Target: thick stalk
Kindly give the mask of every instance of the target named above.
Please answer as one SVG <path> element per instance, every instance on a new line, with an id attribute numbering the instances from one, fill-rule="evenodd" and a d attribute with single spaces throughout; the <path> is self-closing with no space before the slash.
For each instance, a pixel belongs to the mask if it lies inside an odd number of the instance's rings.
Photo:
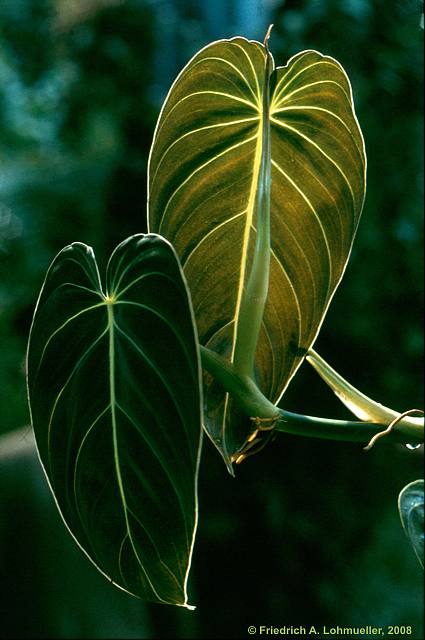
<path id="1" fill-rule="evenodd" d="M 387 428 L 388 424 L 382 424 L 370 422 L 337 420 L 301 415 L 279 409 L 280 418 L 274 429 L 290 434 L 324 439 L 368 443 Z M 381 442 L 389 442 L 414 445 L 423 443 L 424 431 L 423 423 L 414 425 L 406 424 L 401 421 L 394 426 L 393 430 L 382 438 Z"/>
<path id="2" fill-rule="evenodd" d="M 271 166 L 270 123 L 270 75 L 272 71 L 272 60 L 268 47 L 269 29 L 264 42 L 266 51 L 264 87 L 263 91 L 261 125 L 261 161 L 258 177 L 256 197 L 256 238 L 253 259 L 250 271 L 243 293 L 236 333 L 235 350 L 233 360 L 236 370 L 243 376 L 249 376 L 254 379 L 254 368 L 256 349 L 268 293 L 270 264 L 270 212 Z"/>
<path id="3" fill-rule="evenodd" d="M 363 421 L 370 421 L 385 424 L 389 424 L 401 414 L 375 401 L 364 394 L 346 380 L 334 369 L 316 352 L 310 348 L 306 360 L 317 372 L 330 387 L 342 403 L 358 418 Z M 423 426 L 423 418 L 407 416 L 402 419 L 404 424 L 414 426 Z"/>
<path id="4" fill-rule="evenodd" d="M 250 417 L 260 416 L 264 418 L 274 418 L 278 416 L 278 408 L 264 396 L 254 382 L 249 376 L 240 374 L 234 366 L 217 353 L 205 347 L 200 346 L 201 359 L 203 368 L 214 377 L 238 404 L 243 411 Z"/>
<path id="5" fill-rule="evenodd" d="M 203 367 L 217 380 L 239 405 L 248 417 L 254 417 L 276 419 L 275 430 L 295 435 L 318 438 L 367 443 L 373 438 L 388 427 L 388 423 L 338 420 L 308 416 L 279 409 L 264 396 L 249 376 L 243 376 L 236 371 L 233 365 L 217 354 L 202 346 L 200 348 Z M 419 444 L 423 442 L 424 428 L 423 420 L 414 423 L 403 420 L 394 425 L 392 431 L 383 437 L 382 441 L 406 444 Z"/>

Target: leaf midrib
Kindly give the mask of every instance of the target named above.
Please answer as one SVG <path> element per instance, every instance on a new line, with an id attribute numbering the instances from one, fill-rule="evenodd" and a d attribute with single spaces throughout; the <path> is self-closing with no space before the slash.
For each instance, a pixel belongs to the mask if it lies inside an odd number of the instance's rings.
<path id="1" fill-rule="evenodd" d="M 250 193 L 248 200 L 248 204 L 245 213 L 245 225 L 242 243 L 242 256 L 237 295 L 234 316 L 234 332 L 231 356 L 231 362 L 234 361 L 236 342 L 237 342 L 238 324 L 244 289 L 246 283 L 248 250 L 249 243 L 254 227 L 254 218 L 257 188 L 261 165 L 262 151 L 262 140 L 263 114 L 261 111 L 256 135 L 257 139 Z"/>
<path id="2" fill-rule="evenodd" d="M 123 511 L 126 528 L 132 549 L 138 563 L 146 578 L 153 592 L 160 602 L 166 602 L 159 595 L 155 589 L 143 564 L 137 552 L 133 539 L 127 511 L 128 510 L 122 478 L 120 466 L 118 447 L 116 407 L 115 370 L 115 325 L 113 308 L 114 304 L 112 299 L 107 300 L 108 319 L 109 341 L 109 388 L 111 403 L 110 407 L 111 411 L 111 418 L 114 458 L 116 475 Z"/>

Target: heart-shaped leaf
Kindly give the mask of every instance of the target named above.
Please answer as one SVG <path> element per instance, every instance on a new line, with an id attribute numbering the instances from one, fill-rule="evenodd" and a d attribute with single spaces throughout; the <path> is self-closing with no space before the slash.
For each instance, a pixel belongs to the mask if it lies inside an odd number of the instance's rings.
<path id="1" fill-rule="evenodd" d="M 412 545 L 416 555 L 422 567 L 424 566 L 424 480 L 420 479 L 406 485 L 400 493 L 398 500 L 399 511 L 401 520 L 406 533 Z"/>
<path id="2" fill-rule="evenodd" d="M 365 193 L 365 154 L 363 140 L 354 111 L 351 88 L 345 72 L 336 60 L 312 50 L 295 55 L 286 66 L 272 70 L 270 78 L 270 140 L 264 140 L 264 87 L 269 86 L 266 71 L 267 50 L 262 44 L 241 38 L 215 42 L 199 52 L 182 71 L 169 92 L 157 124 L 149 164 L 149 228 L 164 235 L 174 244 L 189 283 L 201 343 L 234 362 L 241 308 L 253 259 L 258 220 L 257 193 L 271 177 L 271 256 L 269 290 L 255 358 L 255 376 L 261 391 L 274 402 L 278 402 L 317 334 L 333 294 L 343 275 L 360 217 Z M 205 420 L 207 429 L 228 463 L 246 436 L 247 420 L 242 425 L 229 396 L 207 376 L 205 390 Z M 271 176 L 261 171 L 264 145 L 271 143 Z"/>
<path id="3" fill-rule="evenodd" d="M 197 520 L 197 480 L 201 439 L 200 368 L 196 333 L 190 299 L 176 255 L 167 241 L 153 234 L 133 236 L 119 245 L 110 258 L 106 272 L 106 294 L 102 288 L 92 248 L 76 242 L 60 251 L 50 267 L 38 301 L 31 331 L 28 353 L 28 390 L 32 419 L 39 455 L 62 517 L 77 542 L 100 571 L 122 589 L 147 600 L 187 606 L 186 585 Z"/>

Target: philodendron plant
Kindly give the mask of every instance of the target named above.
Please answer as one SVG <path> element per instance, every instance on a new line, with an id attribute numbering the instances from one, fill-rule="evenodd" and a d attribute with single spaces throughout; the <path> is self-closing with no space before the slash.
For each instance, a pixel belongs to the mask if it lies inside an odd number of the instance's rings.
<path id="1" fill-rule="evenodd" d="M 423 440 L 423 419 L 412 411 L 402 415 L 375 402 L 350 385 L 311 348 L 347 264 L 365 199 L 366 155 L 347 74 L 336 60 L 311 49 L 295 55 L 284 67 L 276 67 L 268 47 L 268 34 L 263 44 L 240 37 L 214 42 L 195 55 L 176 79 L 164 103 L 155 132 L 149 161 L 148 234 L 131 236 L 113 251 L 102 279 L 92 248 L 78 242 L 65 247 L 53 260 L 40 293 L 30 333 L 27 368 L 30 411 L 40 459 L 63 520 L 77 543 L 101 572 L 118 587 L 145 600 L 188 607 L 187 583 L 197 523 L 197 483 L 203 431 L 217 448 L 232 475 L 237 464 L 264 446 L 271 434 L 279 431 L 314 437 L 373 443 L 383 435 L 387 441 L 416 444 Z M 305 358 L 317 371 L 359 420 L 339 421 L 287 412 L 277 404 Z M 419 512 L 423 505 L 423 483 L 414 485 L 414 509 L 409 491 L 399 498 L 403 522 L 417 554 L 424 557 Z"/>

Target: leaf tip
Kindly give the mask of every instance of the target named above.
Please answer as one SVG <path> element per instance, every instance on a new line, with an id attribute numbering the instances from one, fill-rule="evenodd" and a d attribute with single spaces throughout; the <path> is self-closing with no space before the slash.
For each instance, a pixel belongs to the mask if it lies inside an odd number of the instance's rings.
<path id="1" fill-rule="evenodd" d="M 263 43 L 265 48 L 266 48 L 267 52 L 269 52 L 268 43 L 271 33 L 271 31 L 274 25 L 273 24 L 270 24 L 267 30 Z"/>

